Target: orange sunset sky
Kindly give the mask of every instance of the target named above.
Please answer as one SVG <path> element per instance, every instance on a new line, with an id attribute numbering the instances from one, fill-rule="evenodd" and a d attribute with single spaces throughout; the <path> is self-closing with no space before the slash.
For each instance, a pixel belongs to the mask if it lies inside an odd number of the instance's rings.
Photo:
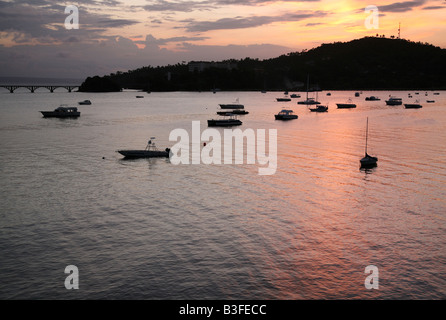
<path id="1" fill-rule="evenodd" d="M 36 76 L 74 78 L 125 71 L 147 65 L 155 66 L 200 60 L 218 60 L 249 57 L 262 59 L 274 57 L 290 52 L 313 48 L 323 43 L 339 41 L 348 41 L 366 36 L 376 35 L 397 36 L 399 23 L 401 23 L 401 37 L 414 41 L 427 42 L 446 49 L 446 0 L 399 1 L 377 0 L 370 1 L 344 0 L 271 1 L 259 0 L 193 0 L 179 1 L 145 0 L 123 1 L 112 0 L 100 1 L 91 0 L 74 2 L 40 0 L 36 1 L 2 1 L 0 3 L 0 76 Z M 64 13 L 66 5 L 76 5 L 79 9 L 79 29 L 66 30 L 64 23 L 69 14 Z M 369 14 L 363 10 L 370 5 L 375 5 L 379 11 L 379 29 L 367 29 L 364 23 Z"/>

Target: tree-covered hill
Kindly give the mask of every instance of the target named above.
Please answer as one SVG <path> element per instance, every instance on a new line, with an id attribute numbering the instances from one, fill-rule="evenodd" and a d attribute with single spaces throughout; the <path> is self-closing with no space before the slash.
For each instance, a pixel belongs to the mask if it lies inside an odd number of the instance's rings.
<path id="1" fill-rule="evenodd" d="M 92 92 L 104 90 L 98 87 L 106 83 L 110 91 L 118 91 L 122 88 L 152 91 L 206 91 L 215 89 L 244 91 L 261 90 L 305 90 L 308 74 L 312 86 L 317 86 L 324 90 L 371 90 L 422 89 L 446 89 L 446 50 L 426 43 L 413 42 L 408 40 L 377 37 L 367 37 L 349 42 L 325 44 L 311 50 L 291 53 L 273 59 L 263 60 L 247 58 L 240 60 L 230 60 L 218 62 L 195 62 L 157 67 L 148 66 L 126 72 L 119 72 L 103 77 L 101 82 L 96 77 L 87 79 L 79 90 Z"/>

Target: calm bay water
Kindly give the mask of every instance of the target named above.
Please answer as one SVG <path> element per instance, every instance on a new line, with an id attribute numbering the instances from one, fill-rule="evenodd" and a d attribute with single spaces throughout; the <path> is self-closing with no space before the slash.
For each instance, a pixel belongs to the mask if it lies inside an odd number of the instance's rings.
<path id="1" fill-rule="evenodd" d="M 19 89 L 13 94 L 0 92 L 0 196 L 0 299 L 401 299 L 446 299 L 446 293 L 446 91 L 435 97 L 431 91 L 408 99 L 408 92 L 365 92 L 357 99 L 352 92 L 332 92 L 331 98 L 320 92 L 319 99 L 329 104 L 329 113 L 315 114 L 295 102 L 281 103 L 275 101 L 282 93 L 237 92 L 167 93 L 144 94 L 145 99 L 136 99 L 137 92 L 99 94 L 67 93 L 62 88 L 51 94 L 40 88 L 35 94 Z M 207 127 L 206 119 L 214 118 L 218 103 L 231 103 L 238 97 L 250 114 L 239 117 L 244 122 L 240 129 L 278 129 L 278 165 L 276 175 L 258 176 L 258 165 L 174 165 L 167 159 L 124 160 L 115 150 L 144 148 L 148 138 L 155 136 L 158 146 L 163 149 L 175 143 L 168 141 L 169 133 L 178 127 L 191 131 L 192 121 L 201 121 L 202 131 Z M 82 114 L 78 119 L 44 119 L 38 111 L 54 109 L 61 104 L 75 105 L 86 98 L 92 100 L 92 106 L 78 106 Z M 359 170 L 359 160 L 364 154 L 366 117 L 369 121 L 369 153 L 379 157 L 378 167 L 368 171 Z M 419 98 L 424 107 L 417 110 L 386 106 L 384 101 L 391 94 L 409 102 Z M 65 270 L 69 264 L 79 267 L 79 290 L 65 290 Z M 379 267 L 379 290 L 366 290 L 364 268 L 370 265 Z M 300 119 L 289 122 L 276 122 L 273 115 L 285 107 L 293 109 Z M 350 96 L 359 105 L 355 110 L 336 109 L 335 103 L 345 102 Z M 367 102 L 363 99 L 370 95 L 380 96 L 381 101 Z"/>

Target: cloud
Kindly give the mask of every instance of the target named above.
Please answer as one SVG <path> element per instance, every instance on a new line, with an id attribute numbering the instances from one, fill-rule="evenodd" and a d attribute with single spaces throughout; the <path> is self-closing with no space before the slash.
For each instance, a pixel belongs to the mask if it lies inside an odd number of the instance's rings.
<path id="1" fill-rule="evenodd" d="M 387 12 L 405 12 L 410 11 L 414 8 L 422 6 L 426 1 L 427 0 L 417 0 L 413 1 L 409 1 L 393 3 L 388 5 L 380 6 L 378 7 L 380 11 Z"/>
<path id="2" fill-rule="evenodd" d="M 235 29 L 251 28 L 270 24 L 276 22 L 287 22 L 298 21 L 315 17 L 319 18 L 324 16 L 327 14 L 317 10 L 316 12 L 306 13 L 287 14 L 275 16 L 258 16 L 246 17 L 224 18 L 213 21 L 206 21 L 184 20 L 186 24 L 184 28 L 190 32 L 204 32 L 212 30 Z"/>
<path id="3" fill-rule="evenodd" d="M 91 12 L 86 7 L 80 6 L 79 11 L 80 29 L 76 30 L 68 30 L 64 28 L 65 19 L 69 16 L 65 12 L 65 7 L 45 0 L 34 1 L 32 6 L 27 5 L 25 1 L 18 1 L 12 2 L 0 1 L 0 32 L 17 44 L 28 42 L 47 43 L 65 41 L 75 36 L 79 40 L 87 41 L 103 39 L 103 34 L 111 28 L 119 28 L 139 23 L 139 21 L 128 19 L 119 19 L 111 17 L 109 14 Z M 107 1 L 107 4 L 117 6 L 120 2 L 116 1 Z M 95 1 L 85 1 L 82 3 L 100 3 Z"/>
<path id="4" fill-rule="evenodd" d="M 424 10 L 435 10 L 442 9 L 446 9 L 446 6 L 428 6 L 426 7 L 421 8 Z"/>
<path id="5" fill-rule="evenodd" d="M 62 74 L 64 78 L 80 78 L 84 79 L 88 76 L 103 75 L 118 71 L 126 71 L 150 65 L 159 66 L 178 63 L 180 61 L 188 61 L 199 60 L 216 61 L 234 58 L 239 59 L 247 57 L 265 59 L 275 57 L 290 52 L 291 48 L 271 44 L 237 45 L 203 45 L 193 44 L 189 41 L 205 39 L 201 37 L 176 37 L 161 39 L 148 35 L 144 41 L 145 47 L 141 50 L 132 39 L 121 37 L 111 38 L 93 43 L 67 43 L 62 46 L 34 45 L 26 44 L 9 47 L 0 47 L 0 76 L 54 77 L 58 79 Z M 174 51 L 162 48 L 162 44 L 180 41 Z"/>
<path id="6" fill-rule="evenodd" d="M 279 1 L 263 0 L 220 0 L 198 1 L 175 1 L 155 0 L 153 1 L 148 1 L 151 3 L 142 7 L 147 11 L 158 11 L 181 12 L 191 12 L 197 10 L 211 10 L 220 7 L 232 5 L 245 6 L 252 6 L 265 5 L 270 4 L 276 2 L 318 2 L 321 0 L 283 0 Z"/>

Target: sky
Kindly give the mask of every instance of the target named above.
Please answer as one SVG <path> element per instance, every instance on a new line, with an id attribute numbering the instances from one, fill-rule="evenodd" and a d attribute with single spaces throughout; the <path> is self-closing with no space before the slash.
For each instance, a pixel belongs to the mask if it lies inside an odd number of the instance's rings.
<path id="1" fill-rule="evenodd" d="M 324 43 L 343 42 L 368 36 L 383 35 L 387 37 L 398 35 L 398 27 L 401 22 L 401 38 L 413 41 L 427 42 L 446 49 L 446 0 L 415 0 L 411 1 L 379 0 L 302 0 L 298 1 L 286 0 L 279 1 L 257 0 L 137 0 L 123 1 L 115 0 L 59 1 L 45 0 L 23 1 L 0 0 L 0 77 L 31 77 L 84 79 L 89 76 L 104 75 L 119 71 L 123 72 L 145 66 L 159 66 L 196 61 L 219 61 L 227 59 L 257 58 L 261 60 L 316 47 Z M 78 10 L 78 29 L 73 29 L 73 11 L 65 11 L 68 6 L 76 6 Z M 366 7 L 374 5 L 378 11 L 365 11 Z"/>

